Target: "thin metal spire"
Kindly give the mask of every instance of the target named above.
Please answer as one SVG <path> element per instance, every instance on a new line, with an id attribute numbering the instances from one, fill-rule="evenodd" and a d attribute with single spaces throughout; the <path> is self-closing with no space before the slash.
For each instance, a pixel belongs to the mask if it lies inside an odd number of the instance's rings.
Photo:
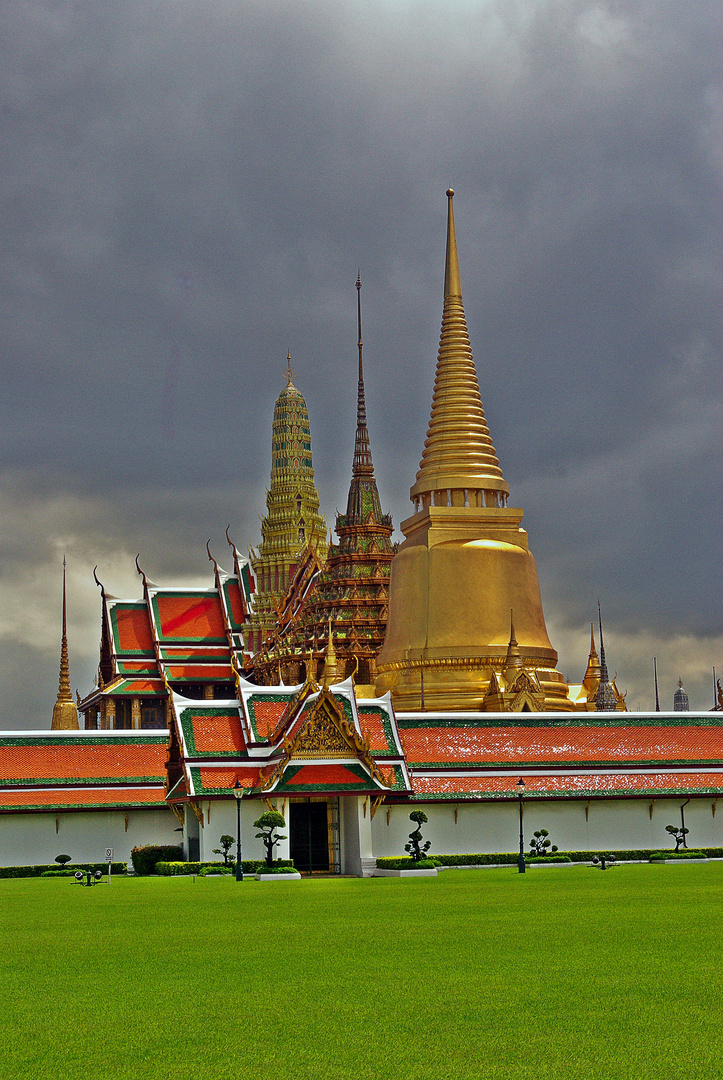
<path id="1" fill-rule="evenodd" d="M 617 705 L 615 694 L 609 680 L 605 654 L 600 602 L 598 599 L 599 628 L 600 638 L 600 680 L 596 697 L 596 711 L 615 711 Z"/>
<path id="2" fill-rule="evenodd" d="M 654 678 L 655 700 L 655 711 L 660 713 L 659 694 L 658 686 L 657 665 L 657 660 L 654 656 Z"/>
<path id="3" fill-rule="evenodd" d="M 359 272 L 356 281 L 358 317 L 358 381 L 357 422 L 353 468 L 353 477 L 373 476 L 373 466 L 367 426 L 363 372 L 363 353 L 361 307 L 361 301 L 360 297 L 362 285 Z"/>

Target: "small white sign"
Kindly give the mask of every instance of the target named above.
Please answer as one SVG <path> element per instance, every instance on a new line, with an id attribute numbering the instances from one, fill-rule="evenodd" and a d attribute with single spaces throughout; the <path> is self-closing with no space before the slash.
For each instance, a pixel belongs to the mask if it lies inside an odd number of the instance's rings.
<path id="1" fill-rule="evenodd" d="M 113 854 L 113 849 L 111 848 L 106 848 L 106 852 L 105 854 L 106 860 L 108 863 L 112 862 Z"/>

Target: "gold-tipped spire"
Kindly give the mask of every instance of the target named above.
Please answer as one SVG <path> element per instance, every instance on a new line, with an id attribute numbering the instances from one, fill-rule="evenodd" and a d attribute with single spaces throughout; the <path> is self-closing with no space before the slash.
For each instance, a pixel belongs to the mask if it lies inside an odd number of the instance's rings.
<path id="1" fill-rule="evenodd" d="M 289 350 L 287 356 L 287 368 L 285 372 L 287 382 L 287 386 L 291 386 L 294 384 L 292 382 L 294 373 L 291 364 L 291 355 Z"/>
<path id="2" fill-rule="evenodd" d="M 510 638 L 508 646 L 505 664 L 505 675 L 509 683 L 513 682 L 519 672 L 523 667 L 523 661 L 515 635 L 513 616 L 513 612 L 511 608 L 510 613 Z"/>
<path id="3" fill-rule="evenodd" d="M 591 631 L 591 638 L 590 649 L 586 671 L 582 681 L 582 685 L 589 694 L 595 693 L 600 681 L 601 667 L 599 658 L 596 649 L 594 634 L 594 625 L 591 621 L 590 627 Z"/>
<path id="4" fill-rule="evenodd" d="M 409 496 L 416 505 L 423 504 L 494 506 L 504 505 L 509 491 L 497 458 L 485 417 L 463 307 L 452 200 L 454 192 L 451 188 L 447 190 L 448 208 L 443 315 L 430 420 L 420 468 Z"/>
<path id="5" fill-rule="evenodd" d="M 66 626 L 66 560 L 64 555 L 63 564 L 62 635 L 59 682 L 57 699 L 53 709 L 51 730 L 77 730 L 79 726 L 77 706 L 72 697 L 69 675 L 69 661 Z"/>
<path id="6" fill-rule="evenodd" d="M 328 620 L 328 637 L 326 655 L 324 664 L 323 679 L 323 685 L 327 687 L 338 679 L 337 669 L 336 654 L 333 642 L 332 623 L 331 615 Z"/>

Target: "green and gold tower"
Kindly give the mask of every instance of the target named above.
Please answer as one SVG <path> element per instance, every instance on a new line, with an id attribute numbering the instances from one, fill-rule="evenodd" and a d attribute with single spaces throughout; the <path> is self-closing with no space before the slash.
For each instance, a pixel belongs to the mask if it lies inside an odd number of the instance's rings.
<path id="1" fill-rule="evenodd" d="M 278 607 L 296 570 L 301 553 L 310 546 L 321 561 L 325 558 L 328 544 L 326 520 L 319 512 L 319 498 L 314 482 L 309 418 L 305 399 L 293 383 L 290 354 L 287 358 L 286 385 L 277 399 L 274 410 L 272 433 L 272 463 L 270 489 L 266 492 L 267 513 L 262 519 L 261 528 L 262 540 L 257 550 L 251 552 L 251 561 L 256 581 L 254 607 L 246 631 L 246 648 L 252 653 L 260 651 L 266 635 L 275 625 Z"/>

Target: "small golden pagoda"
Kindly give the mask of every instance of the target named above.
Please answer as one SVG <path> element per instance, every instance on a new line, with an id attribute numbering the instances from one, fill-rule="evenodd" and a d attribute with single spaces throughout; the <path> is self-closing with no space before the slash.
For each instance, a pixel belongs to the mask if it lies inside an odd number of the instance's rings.
<path id="1" fill-rule="evenodd" d="M 270 488 L 267 492 L 267 515 L 262 518 L 261 527 L 262 539 L 257 551 L 250 553 L 256 585 L 253 610 L 245 631 L 246 652 L 254 653 L 261 649 L 267 634 L 271 632 L 277 620 L 277 610 L 295 574 L 303 552 L 309 547 L 323 561 L 328 547 L 326 520 L 319 512 L 319 498 L 314 482 L 309 418 L 305 398 L 294 385 L 290 353 L 287 358 L 286 385 L 275 402 L 272 433 L 272 463 Z"/>
<path id="2" fill-rule="evenodd" d="M 73 700 L 71 691 L 69 675 L 69 660 L 66 627 L 66 561 L 64 556 L 63 563 L 62 634 L 59 682 L 57 698 L 52 715 L 51 730 L 79 730 L 78 712 L 76 704 Z"/>
<path id="3" fill-rule="evenodd" d="M 535 700 L 543 710 L 573 711 L 563 676 L 556 670 L 557 656 L 547 636 L 535 563 L 521 521 L 524 511 L 507 506 L 509 490 L 496 455 L 485 417 L 464 314 L 453 213 L 453 190 L 449 191 L 443 316 L 430 421 L 419 471 L 409 494 L 416 512 L 400 525 L 405 538 L 392 564 L 386 641 L 377 659 L 377 694 L 391 690 L 397 710 L 486 710 L 505 706 L 505 694 L 499 684 L 488 697 L 493 676 L 501 676 L 506 690 L 510 631 L 510 610 L 514 611 L 513 658 L 527 678 L 521 708 Z"/>

